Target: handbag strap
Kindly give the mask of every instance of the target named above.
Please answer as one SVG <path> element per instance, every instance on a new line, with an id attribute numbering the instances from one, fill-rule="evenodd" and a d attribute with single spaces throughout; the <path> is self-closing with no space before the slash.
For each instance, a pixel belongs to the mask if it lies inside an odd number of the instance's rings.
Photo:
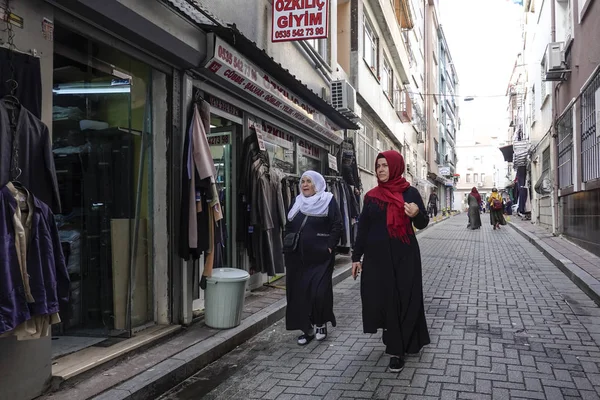
<path id="1" fill-rule="evenodd" d="M 302 231 L 305 225 L 308 218 L 308 215 L 306 215 L 299 229 L 298 233 L 299 235 Z"/>

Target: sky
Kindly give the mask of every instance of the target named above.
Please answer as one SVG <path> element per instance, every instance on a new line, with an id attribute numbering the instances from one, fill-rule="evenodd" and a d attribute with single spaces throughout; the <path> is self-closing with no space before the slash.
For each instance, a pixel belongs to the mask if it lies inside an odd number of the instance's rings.
<path id="1" fill-rule="evenodd" d="M 473 135 L 498 136 L 501 140 L 506 137 L 508 128 L 507 107 L 508 100 L 504 96 L 517 55 L 520 51 L 521 43 L 523 12 L 522 6 L 513 3 L 513 0 L 439 0 L 440 11 L 439 17 L 457 73 L 459 81 L 459 93 L 463 96 L 472 96 L 476 98 L 472 101 L 466 102 L 460 99 L 461 130 L 457 141 L 473 141 Z"/>

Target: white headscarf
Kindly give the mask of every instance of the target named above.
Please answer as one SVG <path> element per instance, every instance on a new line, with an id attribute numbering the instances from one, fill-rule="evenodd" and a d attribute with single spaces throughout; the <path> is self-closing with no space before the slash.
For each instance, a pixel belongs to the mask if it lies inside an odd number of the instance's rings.
<path id="1" fill-rule="evenodd" d="M 325 191 L 326 187 L 326 183 L 324 177 L 315 171 L 310 170 L 303 173 L 302 177 L 309 177 L 315 186 L 316 192 L 313 196 L 307 197 L 302 194 L 302 193 L 297 196 L 293 205 L 288 214 L 288 219 L 292 220 L 299 211 L 306 215 L 313 216 L 322 216 L 328 214 L 328 207 L 334 194 Z M 300 192 L 301 190 L 302 183 L 300 181 Z"/>

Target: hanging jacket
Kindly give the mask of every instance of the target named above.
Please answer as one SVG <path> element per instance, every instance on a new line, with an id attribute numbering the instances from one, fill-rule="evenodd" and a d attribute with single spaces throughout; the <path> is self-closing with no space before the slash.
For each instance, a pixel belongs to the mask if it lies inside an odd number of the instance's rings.
<path id="1" fill-rule="evenodd" d="M 22 106 L 16 112 L 16 127 L 18 138 L 18 165 L 22 171 L 18 180 L 39 199 L 50 207 L 54 213 L 61 213 L 60 199 L 50 136 L 47 126 L 43 123 L 24 107 Z M 13 133 L 10 123 L 9 111 L 4 101 L 0 100 L 0 187 L 6 185 L 11 179 L 11 167 L 13 148 Z"/>
<path id="2" fill-rule="evenodd" d="M 33 206 L 28 212 L 33 214 L 30 220 L 27 248 L 26 268 L 29 282 L 24 282 L 17 250 L 16 232 L 13 220 L 18 206 L 15 198 L 8 186 L 4 185 L 0 190 L 0 238 L 4 239 L 0 241 L 0 334 L 10 331 L 36 315 L 46 315 L 69 311 L 70 281 L 58 233 L 53 214 L 47 205 L 30 193 L 30 202 Z"/>

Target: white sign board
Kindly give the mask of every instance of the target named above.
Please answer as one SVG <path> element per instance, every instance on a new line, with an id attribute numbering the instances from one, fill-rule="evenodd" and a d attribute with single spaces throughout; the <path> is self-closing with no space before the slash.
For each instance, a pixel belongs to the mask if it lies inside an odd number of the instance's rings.
<path id="1" fill-rule="evenodd" d="M 328 22 L 329 0 L 274 0 L 273 5 L 272 42 L 280 42 L 327 38 L 328 34 Z"/>
<path id="2" fill-rule="evenodd" d="M 328 154 L 328 158 L 329 168 L 337 172 L 339 172 L 338 168 L 337 159 L 334 155 L 330 154 Z"/>
<path id="3" fill-rule="evenodd" d="M 450 175 L 450 168 L 448 167 L 439 167 L 439 174 L 442 176 L 446 176 Z"/>
<path id="4" fill-rule="evenodd" d="M 299 123 L 334 143 L 339 145 L 343 140 L 343 135 L 338 127 L 322 114 L 309 104 L 299 98 L 285 87 L 280 84 L 264 71 L 249 61 L 231 46 L 218 37 L 216 37 L 213 58 L 207 63 L 206 68 L 210 71 L 266 104 L 284 113 Z"/>

